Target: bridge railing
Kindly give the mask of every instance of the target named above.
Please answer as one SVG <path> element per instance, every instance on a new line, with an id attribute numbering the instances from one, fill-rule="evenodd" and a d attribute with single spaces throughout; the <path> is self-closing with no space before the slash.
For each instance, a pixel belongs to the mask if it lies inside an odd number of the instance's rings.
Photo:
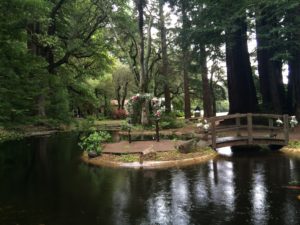
<path id="1" fill-rule="evenodd" d="M 289 139 L 289 115 L 264 114 L 258 114 L 248 113 L 246 114 L 232 114 L 224 116 L 213 117 L 206 119 L 210 124 L 210 130 L 212 141 L 212 147 L 216 149 L 217 143 L 217 138 L 219 137 L 218 133 L 224 133 L 235 132 L 235 137 L 241 137 L 243 133 L 246 138 L 249 145 L 253 144 L 253 138 L 258 136 L 257 131 L 262 130 L 268 131 L 268 137 L 271 139 L 280 139 L 276 136 L 282 133 L 283 137 L 284 143 L 287 144 Z M 278 122 L 282 121 L 282 124 L 277 124 L 277 126 L 274 126 L 274 120 Z M 229 120 L 229 126 L 227 124 Z M 221 123 L 223 125 L 218 125 Z"/>

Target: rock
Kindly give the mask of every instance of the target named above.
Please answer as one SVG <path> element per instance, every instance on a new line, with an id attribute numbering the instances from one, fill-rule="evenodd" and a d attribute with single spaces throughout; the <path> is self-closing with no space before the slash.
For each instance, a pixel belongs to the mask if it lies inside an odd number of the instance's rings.
<path id="1" fill-rule="evenodd" d="M 196 148 L 196 143 L 197 143 L 195 139 L 194 139 L 187 141 L 177 146 L 176 147 L 177 150 L 181 153 L 189 153 L 195 150 Z"/>
<path id="2" fill-rule="evenodd" d="M 95 151 L 89 151 L 88 154 L 89 158 L 94 158 L 98 156 L 98 153 Z"/>
<path id="3" fill-rule="evenodd" d="M 209 145 L 209 143 L 207 141 L 201 140 L 199 141 L 198 141 L 196 145 L 198 146 L 196 147 L 203 148 L 210 146 Z"/>
<path id="4" fill-rule="evenodd" d="M 154 159 L 156 156 L 156 152 L 153 147 L 154 146 L 152 146 L 148 148 L 143 151 L 142 152 L 140 156 L 140 163 L 142 164 L 144 160 Z"/>

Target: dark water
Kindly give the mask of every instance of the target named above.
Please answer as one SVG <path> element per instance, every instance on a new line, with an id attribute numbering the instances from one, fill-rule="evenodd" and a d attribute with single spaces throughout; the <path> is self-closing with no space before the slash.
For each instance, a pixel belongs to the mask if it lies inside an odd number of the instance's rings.
<path id="1" fill-rule="evenodd" d="M 80 152 L 77 146 L 77 135 L 55 135 L 48 138 L 36 138 L 2 144 L 0 148 L 0 225 L 36 225 L 40 224 L 51 225 L 82 225 L 105 224 L 129 225 L 140 224 L 176 224 L 180 225 L 191 224 L 280 224 L 295 225 L 300 223 L 300 201 L 296 198 L 300 194 L 300 190 L 290 190 L 283 187 L 293 181 L 300 181 L 300 159 L 294 158 L 289 158 L 278 153 L 261 154 L 257 153 L 232 155 L 232 157 L 221 157 L 203 164 L 182 169 L 151 171 L 98 168 L 90 167 L 80 162 L 79 158 Z"/>

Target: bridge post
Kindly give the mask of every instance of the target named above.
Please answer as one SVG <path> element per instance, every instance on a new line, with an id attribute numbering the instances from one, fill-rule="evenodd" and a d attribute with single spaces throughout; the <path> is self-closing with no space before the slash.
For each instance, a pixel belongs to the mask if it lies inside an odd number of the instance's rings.
<path id="1" fill-rule="evenodd" d="M 284 136 L 285 144 L 287 145 L 289 141 L 289 128 L 288 115 L 286 114 L 283 115 L 284 131 Z"/>
<path id="2" fill-rule="evenodd" d="M 215 120 L 212 120 L 211 123 L 211 131 L 212 141 L 212 145 L 213 149 L 216 149 L 216 131 Z"/>
<path id="3" fill-rule="evenodd" d="M 241 126 L 240 119 L 240 115 L 239 114 L 235 114 L 237 115 L 236 120 L 237 134 L 237 136 L 241 136 L 240 127 Z"/>
<path id="4" fill-rule="evenodd" d="M 253 130 L 252 117 L 252 113 L 247 113 L 247 123 L 248 139 L 248 143 L 250 146 L 253 142 Z"/>
<path id="5" fill-rule="evenodd" d="M 268 119 L 269 125 L 270 137 L 275 137 L 273 133 L 274 133 L 274 127 L 273 118 L 270 118 Z"/>

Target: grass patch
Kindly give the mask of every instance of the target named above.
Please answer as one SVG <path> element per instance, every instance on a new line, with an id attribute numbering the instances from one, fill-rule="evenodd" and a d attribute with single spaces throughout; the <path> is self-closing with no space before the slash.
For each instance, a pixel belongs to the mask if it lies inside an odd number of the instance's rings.
<path id="1" fill-rule="evenodd" d="M 212 148 L 208 147 L 206 147 L 204 148 L 198 149 L 193 151 L 189 153 L 180 153 L 180 152 L 176 150 L 176 151 L 161 152 L 157 152 L 156 156 L 154 160 L 161 161 L 168 161 L 185 159 L 199 157 L 204 155 L 209 154 L 214 152 Z"/>
<path id="2" fill-rule="evenodd" d="M 179 160 L 193 158 L 202 156 L 210 154 L 215 152 L 212 148 L 208 147 L 204 148 L 202 148 L 194 151 L 190 153 L 181 153 L 177 150 L 165 152 L 156 152 L 155 154 L 151 154 L 147 155 L 144 159 L 145 163 L 147 161 L 166 161 Z M 139 162 L 140 160 L 140 155 L 138 154 L 123 154 L 119 155 L 115 154 L 102 154 L 101 157 L 104 160 L 118 162 L 128 163 Z"/>
<path id="3" fill-rule="evenodd" d="M 287 147 L 289 148 L 300 149 L 300 141 L 290 141 Z"/>
<path id="4" fill-rule="evenodd" d="M 138 160 L 140 159 L 138 154 L 123 154 L 117 157 L 117 161 L 126 162 L 128 163 L 140 161 Z"/>

